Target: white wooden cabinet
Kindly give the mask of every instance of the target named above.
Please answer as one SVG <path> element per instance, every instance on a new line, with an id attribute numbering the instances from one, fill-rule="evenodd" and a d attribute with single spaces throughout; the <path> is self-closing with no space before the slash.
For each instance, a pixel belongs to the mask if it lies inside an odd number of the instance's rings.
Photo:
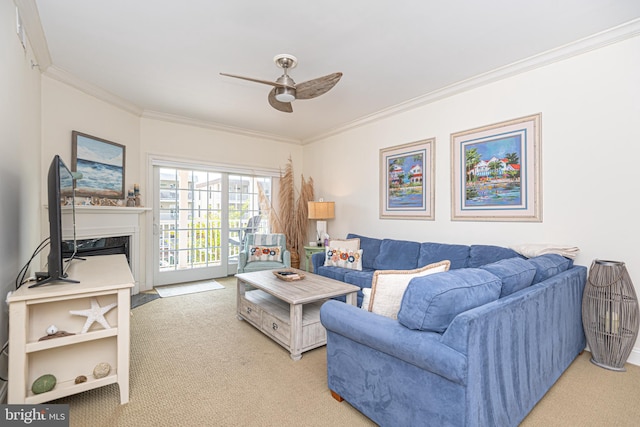
<path id="1" fill-rule="evenodd" d="M 124 255 L 89 256 L 84 260 L 73 260 L 68 272 L 70 279 L 79 280 L 80 284 L 59 282 L 30 289 L 27 283 L 8 297 L 9 309 L 9 365 L 8 404 L 37 404 L 113 383 L 118 383 L 121 403 L 127 403 L 129 398 L 130 310 L 130 289 L 135 285 L 131 271 Z M 70 314 L 70 310 L 88 310 L 94 297 L 101 307 L 117 302 L 117 306 L 104 315 L 110 327 L 106 329 L 96 321 L 84 335 L 80 333 L 88 317 Z M 35 395 L 31 390 L 33 382 L 43 374 L 53 374 L 58 381 L 52 391 Z M 59 330 L 74 333 L 74 335 L 39 341 L 40 337 L 47 336 L 47 328 L 54 324 Z M 102 362 L 108 362 L 112 369 L 106 377 L 95 379 L 93 375 L 94 367 Z M 75 384 L 75 379 L 82 374 L 88 378 L 86 382 Z"/>

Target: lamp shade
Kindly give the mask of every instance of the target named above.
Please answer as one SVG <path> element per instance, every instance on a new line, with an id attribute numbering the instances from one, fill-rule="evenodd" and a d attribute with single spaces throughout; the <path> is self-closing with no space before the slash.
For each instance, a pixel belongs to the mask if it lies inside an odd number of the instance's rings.
<path id="1" fill-rule="evenodd" d="M 314 202 L 310 201 L 308 204 L 308 218 L 311 219 L 319 219 L 317 220 L 331 219 L 335 218 L 335 202 Z"/>

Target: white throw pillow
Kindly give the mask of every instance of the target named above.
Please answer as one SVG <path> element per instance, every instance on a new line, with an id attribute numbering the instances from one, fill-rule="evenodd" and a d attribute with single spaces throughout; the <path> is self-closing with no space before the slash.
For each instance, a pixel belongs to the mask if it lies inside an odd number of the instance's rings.
<path id="1" fill-rule="evenodd" d="M 362 302 L 361 309 L 369 311 L 368 310 L 371 294 L 372 289 L 370 288 L 361 288 L 361 290 L 363 294 L 363 298 Z"/>
<path id="2" fill-rule="evenodd" d="M 413 270 L 379 270 L 374 273 L 368 309 L 370 311 L 396 320 L 399 311 L 404 293 L 411 279 L 436 273 L 448 271 L 450 266 L 450 260 L 445 260 L 440 262 L 435 263 Z"/>

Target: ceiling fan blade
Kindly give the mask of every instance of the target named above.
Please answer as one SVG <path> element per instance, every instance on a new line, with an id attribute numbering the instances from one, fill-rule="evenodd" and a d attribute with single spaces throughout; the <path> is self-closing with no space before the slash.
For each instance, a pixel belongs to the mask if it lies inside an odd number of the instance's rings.
<path id="1" fill-rule="evenodd" d="M 293 111 L 291 103 L 284 103 L 279 101 L 275 98 L 276 90 L 275 88 L 270 91 L 270 92 L 268 96 L 268 101 L 271 106 L 276 109 L 282 112 L 291 113 Z"/>
<path id="2" fill-rule="evenodd" d="M 296 87 L 296 99 L 310 99 L 321 95 L 327 92 L 335 86 L 341 78 L 342 72 L 332 73 L 332 74 L 297 84 Z"/>
<path id="3" fill-rule="evenodd" d="M 254 82 L 259 83 L 270 85 L 276 87 L 285 87 L 287 86 L 277 82 L 259 79 L 241 76 L 224 73 L 220 73 L 220 75 L 241 79 Z"/>

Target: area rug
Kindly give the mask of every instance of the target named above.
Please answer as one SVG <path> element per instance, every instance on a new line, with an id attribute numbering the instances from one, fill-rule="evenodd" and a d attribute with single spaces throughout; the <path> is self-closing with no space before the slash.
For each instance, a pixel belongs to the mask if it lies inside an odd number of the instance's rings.
<path id="1" fill-rule="evenodd" d="M 156 292 L 163 298 L 195 293 L 220 289 L 224 289 L 224 286 L 213 280 L 211 281 L 180 284 L 173 285 L 161 286 L 155 288 Z"/>
<path id="2" fill-rule="evenodd" d="M 140 306 L 146 303 L 154 300 L 161 297 L 156 293 L 151 293 L 143 292 L 145 293 L 140 293 L 131 296 L 131 307 L 132 309 Z"/>

